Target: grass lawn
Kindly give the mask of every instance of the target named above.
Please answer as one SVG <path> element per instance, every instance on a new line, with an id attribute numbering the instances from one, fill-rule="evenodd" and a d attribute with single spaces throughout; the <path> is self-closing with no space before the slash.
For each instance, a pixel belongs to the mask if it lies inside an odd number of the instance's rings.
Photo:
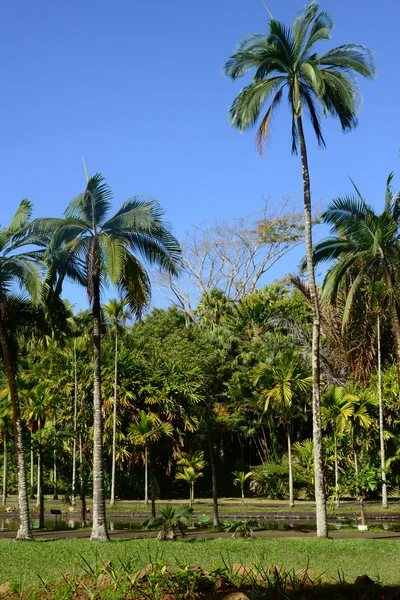
<path id="1" fill-rule="evenodd" d="M 228 563 L 261 564 L 265 567 L 272 565 L 281 566 L 286 572 L 308 567 L 318 574 L 338 578 L 338 572 L 351 584 L 358 575 L 366 574 L 384 584 L 400 584 L 400 543 L 394 540 L 344 539 L 319 540 L 314 538 L 285 538 L 281 539 L 262 539 L 250 541 L 227 539 L 177 541 L 160 543 L 155 540 L 114 540 L 108 544 L 92 544 L 86 539 L 26 542 L 17 542 L 13 540 L 0 540 L 0 583 L 9 582 L 25 586 L 37 581 L 37 573 L 46 581 L 56 580 L 62 574 L 81 571 L 84 566 L 84 558 L 91 566 L 101 559 L 118 563 L 119 559 L 125 561 L 134 558 L 136 569 L 158 560 L 173 565 L 195 563 L 208 570 L 222 565 L 224 560 Z"/>

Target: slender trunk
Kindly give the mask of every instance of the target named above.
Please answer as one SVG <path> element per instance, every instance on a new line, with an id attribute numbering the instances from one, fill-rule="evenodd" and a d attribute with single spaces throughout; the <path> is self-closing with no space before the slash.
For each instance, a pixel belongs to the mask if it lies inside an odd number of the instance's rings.
<path id="1" fill-rule="evenodd" d="M 152 518 L 156 518 L 156 502 L 154 497 L 152 497 L 151 500 L 151 510 Z"/>
<path id="2" fill-rule="evenodd" d="M 244 487 L 244 483 L 241 487 L 242 504 L 243 506 L 245 502 Z"/>
<path id="3" fill-rule="evenodd" d="M 400 386 L 400 321 L 398 311 L 394 300 L 391 303 L 391 315 L 392 327 L 394 335 L 396 355 L 397 361 L 397 370 L 399 386 Z M 386 260 L 384 260 L 383 263 L 384 273 L 386 285 L 391 298 L 393 298 L 394 294 L 394 284 L 392 276 Z"/>
<path id="4" fill-rule="evenodd" d="M 148 502 L 148 452 L 147 445 L 146 443 L 144 448 L 145 456 L 145 503 L 147 506 Z"/>
<path id="5" fill-rule="evenodd" d="M 43 472 L 44 468 L 43 461 L 43 452 L 40 446 L 38 456 L 38 487 L 39 509 L 39 529 L 44 529 L 44 499 L 43 478 Z"/>
<path id="6" fill-rule="evenodd" d="M 339 486 L 339 475 L 338 462 L 338 458 L 337 439 L 335 434 L 334 439 L 334 449 L 335 471 L 335 507 L 338 508 L 340 507 Z"/>
<path id="7" fill-rule="evenodd" d="M 74 435 L 73 440 L 72 469 L 72 505 L 76 505 L 76 464 L 77 428 L 77 391 L 78 387 L 77 374 L 77 368 L 76 345 L 76 337 L 74 340 L 74 401 L 73 424 Z"/>
<path id="8" fill-rule="evenodd" d="M 379 410 L 379 421 L 380 443 L 380 451 L 382 475 L 382 506 L 387 509 L 388 503 L 387 495 L 386 472 L 385 450 L 384 429 L 383 405 L 382 390 L 382 384 L 381 361 L 381 345 L 380 322 L 380 317 L 378 313 L 377 322 L 377 328 L 378 360 L 378 388 Z"/>
<path id="9" fill-rule="evenodd" d="M 86 490 L 84 474 L 83 451 L 82 439 L 82 435 L 80 433 L 79 440 L 79 448 L 80 462 L 79 466 L 80 470 L 80 489 L 81 511 L 81 519 L 82 527 L 86 527 Z"/>
<path id="10" fill-rule="evenodd" d="M 359 470 L 358 465 L 358 457 L 357 452 L 355 447 L 353 447 L 354 465 L 355 470 L 355 474 L 358 475 Z"/>
<path id="11" fill-rule="evenodd" d="M 40 476 L 41 466 L 40 453 L 40 449 L 37 456 L 37 484 L 36 503 L 36 507 L 40 507 Z"/>
<path id="12" fill-rule="evenodd" d="M 102 407 L 101 384 L 101 334 L 100 329 L 101 323 L 100 300 L 100 284 L 99 273 L 93 274 L 93 340 L 94 378 L 93 401 L 94 424 L 93 433 L 94 440 L 93 449 L 93 517 L 91 539 L 92 542 L 104 542 L 109 541 L 106 523 L 106 514 L 104 484 L 103 447 L 103 428 Z"/>
<path id="13" fill-rule="evenodd" d="M 194 498 L 194 483 L 191 483 L 190 486 L 190 504 L 191 508 L 193 506 Z"/>
<path id="14" fill-rule="evenodd" d="M 17 537 L 18 540 L 33 540 L 30 525 L 30 521 L 28 492 L 26 476 L 26 469 L 23 442 L 22 427 L 20 413 L 20 407 L 16 383 L 15 374 L 11 358 L 7 335 L 1 313 L 0 316 L 0 341 L 3 352 L 3 361 L 8 383 L 12 406 L 15 443 L 17 459 L 18 481 L 18 503 L 20 522 Z"/>
<path id="15" fill-rule="evenodd" d="M 112 464 L 111 487 L 111 496 L 110 505 L 114 507 L 115 501 L 115 483 L 116 451 L 116 426 L 117 404 L 117 398 L 118 356 L 118 336 L 116 331 L 115 338 L 115 362 L 114 385 L 114 396 L 113 419 L 113 430 L 112 453 Z"/>
<path id="16" fill-rule="evenodd" d="M 57 480 L 57 462 L 56 455 L 57 457 L 56 449 L 54 449 L 53 454 L 53 499 L 56 500 L 58 499 Z"/>
<path id="17" fill-rule="evenodd" d="M 8 459 L 8 455 L 7 440 L 6 436 L 4 436 L 3 445 L 4 450 L 3 465 L 3 505 L 5 505 L 7 497 L 7 479 Z"/>
<path id="18" fill-rule="evenodd" d="M 34 487 L 34 453 L 32 445 L 32 439 L 31 441 L 31 451 L 30 478 L 30 498 L 33 499 L 35 498 Z"/>
<path id="19" fill-rule="evenodd" d="M 214 527 L 219 527 L 218 497 L 217 484 L 216 472 L 214 451 L 213 447 L 212 442 L 209 442 L 209 448 L 210 462 L 212 482 L 213 507 L 213 523 Z"/>
<path id="20" fill-rule="evenodd" d="M 292 462 L 291 439 L 290 431 L 289 427 L 287 433 L 288 455 L 289 477 L 289 505 L 290 507 L 294 507 L 294 503 L 293 480 Z"/>
<path id="21" fill-rule="evenodd" d="M 322 429 L 320 403 L 320 315 L 313 260 L 312 225 L 311 196 L 310 181 L 307 152 L 301 116 L 297 116 L 297 125 L 300 143 L 302 166 L 304 194 L 304 217 L 308 282 L 310 293 L 313 317 L 312 340 L 312 369 L 313 385 L 312 396 L 313 418 L 313 435 L 314 457 L 316 515 L 317 537 L 328 537 L 326 502 L 322 439 Z"/>

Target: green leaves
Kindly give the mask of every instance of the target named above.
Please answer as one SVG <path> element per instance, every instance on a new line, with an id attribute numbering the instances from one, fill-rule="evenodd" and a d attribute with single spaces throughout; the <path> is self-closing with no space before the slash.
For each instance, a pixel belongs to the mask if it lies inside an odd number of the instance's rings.
<path id="1" fill-rule="evenodd" d="M 301 116 L 305 107 L 308 109 L 313 128 L 319 145 L 324 146 L 317 104 L 321 104 L 324 114 L 339 118 L 343 130 L 349 130 L 357 125 L 357 106 L 359 95 L 354 80 L 355 73 L 372 80 L 376 73 L 375 56 L 367 47 L 357 44 L 345 44 L 333 49 L 321 56 L 314 50 L 317 42 L 329 39 L 334 22 L 328 13 L 320 12 L 318 4 L 312 1 L 296 18 L 291 27 L 273 19 L 269 22 L 269 29 L 266 34 L 254 34 L 245 38 L 238 44 L 236 53 L 229 58 L 224 67 L 225 75 L 234 80 L 253 71 L 253 80 L 236 97 L 229 109 L 230 124 L 241 131 L 253 127 L 261 117 L 262 122 L 257 135 L 259 151 L 262 155 L 262 140 L 266 138 L 271 117 L 281 100 L 283 91 L 287 91 L 292 117 L 292 152 L 296 154 L 298 133 L 295 119 Z M 265 104 L 271 96 L 271 101 L 261 116 Z"/>

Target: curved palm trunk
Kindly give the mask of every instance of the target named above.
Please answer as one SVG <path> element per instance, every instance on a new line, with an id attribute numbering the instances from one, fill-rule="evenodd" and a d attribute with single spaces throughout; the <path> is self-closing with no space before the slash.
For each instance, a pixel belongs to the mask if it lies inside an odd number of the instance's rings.
<path id="1" fill-rule="evenodd" d="M 33 540 L 30 525 L 30 521 L 28 492 L 26 476 L 26 469 L 24 451 L 19 399 L 17 389 L 14 370 L 9 349 L 8 341 L 4 323 L 0 314 L 0 341 L 3 352 L 3 360 L 9 388 L 12 405 L 15 443 L 17 459 L 18 481 L 18 502 L 20 522 L 16 540 Z"/>
<path id="2" fill-rule="evenodd" d="M 4 452 L 3 463 L 3 498 L 2 496 L 3 505 L 5 505 L 7 497 L 7 478 L 8 472 L 7 474 L 8 464 L 8 455 L 7 440 L 6 436 L 4 436 L 3 445 Z"/>
<path id="3" fill-rule="evenodd" d="M 213 446 L 211 442 L 209 442 L 209 448 L 210 462 L 212 482 L 213 507 L 213 523 L 214 527 L 218 527 L 219 525 L 218 497 L 217 484 L 216 472 L 214 451 Z"/>
<path id="4" fill-rule="evenodd" d="M 313 260 L 312 224 L 310 180 L 306 144 L 301 116 L 297 116 L 297 125 L 300 143 L 303 177 L 304 199 L 304 215 L 306 250 L 307 270 L 313 317 L 312 340 L 312 367 L 313 387 L 312 396 L 313 418 L 313 435 L 314 457 L 316 516 L 317 537 L 328 537 L 326 502 L 322 440 L 322 429 L 320 403 L 320 315 Z"/>
<path id="5" fill-rule="evenodd" d="M 113 424 L 112 458 L 112 464 L 111 487 L 111 494 L 110 505 L 114 507 L 115 501 L 115 486 L 116 464 L 116 425 L 117 403 L 117 388 L 118 366 L 118 336 L 116 332 L 115 339 L 115 366 L 114 389 Z"/>
<path id="6" fill-rule="evenodd" d="M 339 486 L 339 474 L 338 459 L 337 438 L 335 434 L 334 437 L 334 450 L 335 472 L 335 507 L 338 508 L 340 507 Z"/>
<path id="7" fill-rule="evenodd" d="M 77 369 L 76 346 L 76 339 L 74 339 L 74 402 L 73 425 L 74 434 L 73 443 L 72 466 L 72 504 L 75 505 L 76 503 L 76 464 L 77 442 L 76 436 L 77 436 L 77 377 Z"/>
<path id="8" fill-rule="evenodd" d="M 293 480 L 292 459 L 291 444 L 291 440 L 290 429 L 288 429 L 287 433 L 288 455 L 289 477 L 289 505 L 290 507 L 294 507 L 294 501 Z"/>
<path id="9" fill-rule="evenodd" d="M 380 323 L 380 317 L 378 314 L 377 321 L 377 338 L 378 350 L 378 388 L 379 410 L 379 421 L 380 443 L 380 451 L 382 475 L 382 506 L 387 509 L 388 503 L 387 494 L 386 473 L 385 471 L 386 467 L 385 452 L 384 429 L 383 407 L 382 388 L 381 358 L 381 346 Z"/>
<path id="10" fill-rule="evenodd" d="M 93 277 L 93 340 L 94 362 L 94 378 L 93 401 L 94 422 L 93 469 L 93 517 L 91 539 L 92 542 L 104 542 L 109 541 L 108 533 L 106 523 L 106 515 L 104 485 L 103 444 L 103 430 L 102 407 L 101 384 L 101 351 L 100 328 L 101 323 L 100 304 L 100 284 L 98 275 Z"/>

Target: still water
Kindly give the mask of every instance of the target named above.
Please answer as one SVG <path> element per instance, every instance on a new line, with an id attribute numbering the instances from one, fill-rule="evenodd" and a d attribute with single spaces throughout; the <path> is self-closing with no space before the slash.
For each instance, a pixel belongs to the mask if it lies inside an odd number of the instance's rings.
<path id="1" fill-rule="evenodd" d="M 290 531 L 315 530 L 316 526 L 314 522 L 306 521 L 294 521 L 280 519 L 277 521 L 271 521 L 259 519 L 260 528 L 267 530 Z M 45 519 L 45 529 L 49 531 L 59 531 L 80 529 L 82 525 L 80 519 L 77 519 L 61 516 Z M 118 520 L 111 520 L 107 521 L 109 530 L 140 530 L 141 520 L 130 519 Z M 400 522 L 380 522 L 368 521 L 369 527 L 374 527 L 381 530 L 387 531 L 400 532 Z M 5 518 L 0 520 L 0 531 L 10 531 L 17 530 L 19 525 L 19 520 L 15 518 Z M 333 530 L 339 530 L 345 527 L 357 527 L 353 521 L 338 520 L 329 522 L 329 527 Z M 32 519 L 32 528 L 37 529 L 40 522 L 36 519 Z M 87 524 L 90 528 L 92 522 L 88 519 Z"/>

